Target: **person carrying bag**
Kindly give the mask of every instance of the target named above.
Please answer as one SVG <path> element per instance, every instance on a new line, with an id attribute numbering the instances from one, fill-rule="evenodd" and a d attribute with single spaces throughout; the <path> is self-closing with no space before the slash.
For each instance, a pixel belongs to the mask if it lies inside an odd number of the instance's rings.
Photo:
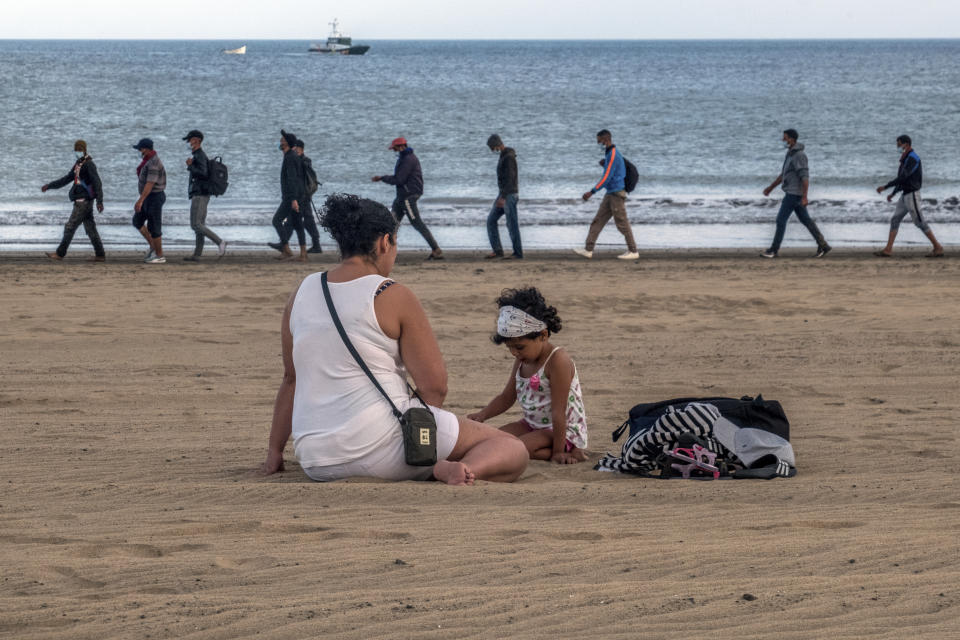
<path id="1" fill-rule="evenodd" d="M 402 429 L 405 458 L 406 464 L 413 466 L 431 466 L 437 463 L 437 425 L 433 415 L 415 389 L 407 383 L 408 387 L 423 406 L 419 407 L 411 407 L 402 414 L 372 373 L 350 340 L 340 320 L 332 300 L 327 282 L 327 272 L 320 275 L 325 300 L 333 322 L 345 346 L 376 388 L 389 404 Z"/>

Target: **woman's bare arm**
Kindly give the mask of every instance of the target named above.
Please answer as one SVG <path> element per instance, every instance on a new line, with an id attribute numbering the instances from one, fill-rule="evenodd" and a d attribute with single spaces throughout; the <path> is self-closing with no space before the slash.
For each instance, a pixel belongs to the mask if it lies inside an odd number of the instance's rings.
<path id="1" fill-rule="evenodd" d="M 281 337 L 283 366 L 284 370 L 282 382 L 276 396 L 266 459 L 259 468 L 259 472 L 264 475 L 270 475 L 284 470 L 283 453 L 292 429 L 292 413 L 296 383 L 296 376 L 294 367 L 292 350 L 293 346 L 292 334 L 289 327 L 291 310 L 298 288 L 291 295 L 284 310 L 282 317 Z"/>
<path id="2" fill-rule="evenodd" d="M 384 290 L 376 299 L 375 308 L 378 321 L 385 334 L 399 341 L 401 359 L 423 400 L 432 406 L 441 407 L 447 394 L 447 373 L 441 351 L 421 303 L 410 289 L 398 283 Z"/>

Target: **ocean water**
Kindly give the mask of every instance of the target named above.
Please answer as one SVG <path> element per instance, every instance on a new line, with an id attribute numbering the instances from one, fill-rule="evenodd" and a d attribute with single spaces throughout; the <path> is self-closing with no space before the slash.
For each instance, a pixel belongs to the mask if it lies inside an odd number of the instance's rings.
<path id="1" fill-rule="evenodd" d="M 485 147 L 486 136 L 497 131 L 518 153 L 523 234 L 529 247 L 562 247 L 580 244 L 598 203 L 578 199 L 600 176 L 596 130 L 610 128 L 620 150 L 638 166 L 642 181 L 627 206 L 640 246 L 764 246 L 772 235 L 779 197 L 763 198 L 761 191 L 779 171 L 784 152 L 779 134 L 789 126 L 799 130 L 811 163 L 811 212 L 835 244 L 867 244 L 883 240 L 893 207 L 873 190 L 896 175 L 896 135 L 909 132 L 923 160 L 925 210 L 942 241 L 960 244 L 960 158 L 953 135 L 960 117 L 960 40 L 942 41 L 728 41 L 722 42 L 374 41 L 367 56 L 346 57 L 309 54 L 306 41 L 0 41 L 0 249 L 55 245 L 69 210 L 65 189 L 41 194 L 39 186 L 66 173 L 72 165 L 72 140 L 86 138 L 103 180 L 107 210 L 97 216 L 107 243 L 118 247 L 142 242 L 128 222 L 136 196 L 137 139 L 151 136 L 169 174 L 164 221 L 167 244 L 189 244 L 185 132 L 203 129 L 207 154 L 221 156 L 232 172 L 229 193 L 211 203 L 208 223 L 238 247 L 259 247 L 275 238 L 269 223 L 279 199 L 279 129 L 284 128 L 304 139 L 326 193 L 352 192 L 390 204 L 393 188 L 369 181 L 372 175 L 391 172 L 395 160 L 386 143 L 405 135 L 421 159 L 426 184 L 421 213 L 445 247 L 485 248 L 485 216 L 496 193 L 496 156 Z M 786 244 L 809 244 L 803 228 L 793 223 Z M 901 233 L 905 242 L 926 242 L 908 223 Z M 424 243 L 407 227 L 400 237 L 412 249 Z M 221 49 L 247 44 L 246 56 L 223 55 Z M 611 226 L 600 242 L 615 245 L 622 241 Z"/>

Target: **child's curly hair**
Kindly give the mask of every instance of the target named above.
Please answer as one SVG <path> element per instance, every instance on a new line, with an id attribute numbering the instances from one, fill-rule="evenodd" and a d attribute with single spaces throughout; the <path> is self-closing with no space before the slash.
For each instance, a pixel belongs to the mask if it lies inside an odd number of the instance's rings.
<path id="1" fill-rule="evenodd" d="M 562 328 L 562 322 L 555 307 L 548 305 L 539 290 L 535 286 L 516 289 L 504 289 L 496 300 L 498 307 L 512 306 L 525 312 L 543 322 L 547 325 L 548 335 L 559 332 Z M 491 338 L 495 344 L 502 344 L 509 339 L 495 333 Z M 521 338 L 532 339 L 538 336 L 540 332 L 534 332 Z"/>

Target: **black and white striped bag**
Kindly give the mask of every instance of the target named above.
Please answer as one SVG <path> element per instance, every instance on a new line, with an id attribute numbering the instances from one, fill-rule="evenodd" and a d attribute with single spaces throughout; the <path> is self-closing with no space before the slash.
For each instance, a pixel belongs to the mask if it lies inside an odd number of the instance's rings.
<path id="1" fill-rule="evenodd" d="M 599 471 L 618 472 L 651 477 L 673 477 L 671 463 L 676 461 L 666 453 L 677 447 L 688 447 L 692 442 L 717 455 L 717 462 L 723 476 L 738 478 L 758 478 L 791 477 L 796 475 L 793 451 L 789 441 L 777 433 L 764 427 L 765 420 L 743 426 L 735 422 L 751 422 L 741 406 L 744 402 L 768 404 L 759 396 L 756 401 L 752 398 L 745 398 L 740 401 L 719 398 L 717 404 L 706 402 L 657 403 L 637 406 L 655 408 L 652 412 L 659 415 L 652 423 L 632 411 L 630 420 L 614 433 L 614 442 L 628 424 L 631 428 L 631 435 L 622 447 L 620 457 L 608 453 L 594 468 Z M 778 402 L 773 417 L 781 416 L 788 435 L 788 425 Z M 730 409 L 730 417 L 725 416 L 716 404 Z"/>

